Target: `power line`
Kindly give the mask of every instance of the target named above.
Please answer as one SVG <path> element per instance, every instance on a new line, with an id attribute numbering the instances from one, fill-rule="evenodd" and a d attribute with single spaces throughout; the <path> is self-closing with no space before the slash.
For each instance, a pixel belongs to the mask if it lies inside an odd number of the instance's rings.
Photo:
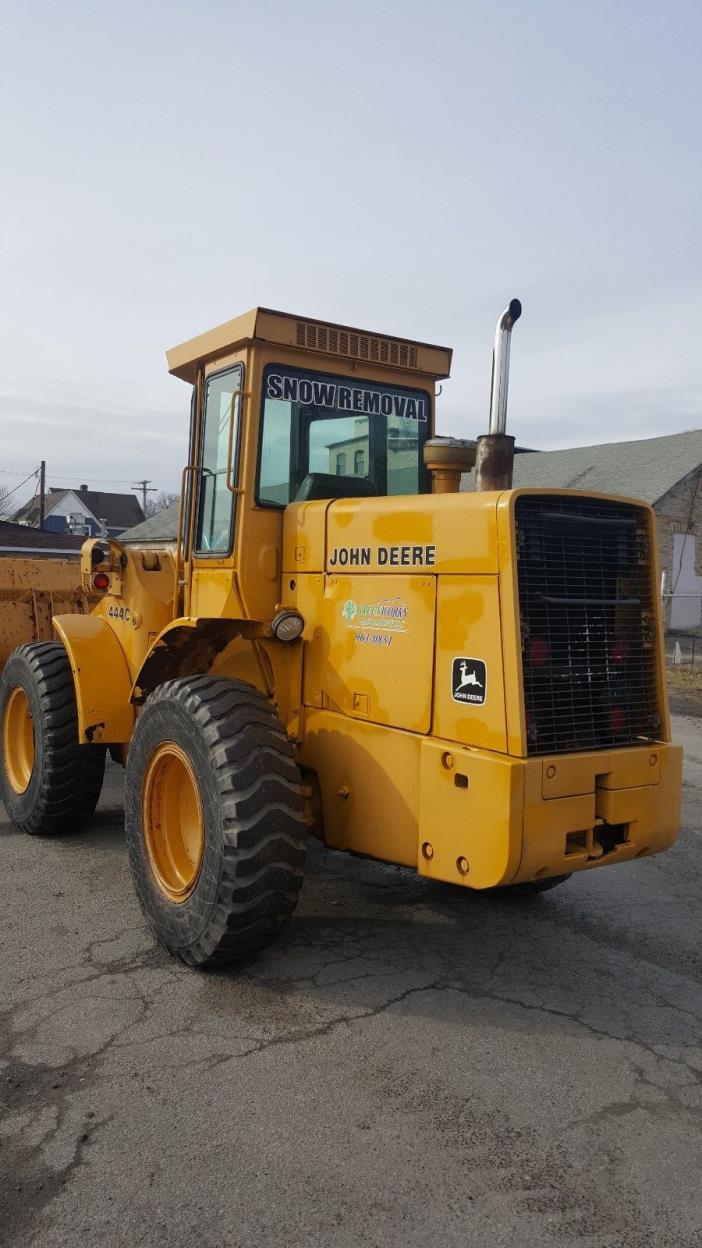
<path id="1" fill-rule="evenodd" d="M 34 503 L 37 498 L 39 487 L 40 482 L 38 472 L 36 475 L 36 480 L 35 489 L 31 499 L 28 504 L 28 515 L 31 516 Z"/>
<path id="2" fill-rule="evenodd" d="M 33 477 L 36 477 L 39 469 L 35 468 L 28 476 L 12 489 L 4 492 L 4 498 L 6 499 L 10 497 L 14 494 Z"/>
<path id="3" fill-rule="evenodd" d="M 122 484 L 132 484 L 132 478 L 96 478 L 89 472 L 79 471 L 69 474 L 56 473 L 52 471 L 50 475 L 53 480 L 57 480 L 78 481 L 81 477 L 85 478 L 87 476 L 89 480 L 101 483 Z M 23 471 L 20 469 L 0 469 L 0 473 L 4 475 L 9 475 L 14 477 L 18 471 Z M 34 467 L 29 474 L 30 477 L 38 470 Z"/>
<path id="4" fill-rule="evenodd" d="M 48 474 L 53 481 L 65 481 L 76 482 L 87 477 L 90 481 L 102 484 L 127 484 L 132 489 L 137 489 L 141 491 L 141 481 L 136 486 L 130 478 L 95 478 L 90 472 L 80 471 L 69 474 L 56 473 L 52 471 Z M 0 469 L 0 474 L 14 477 L 19 469 Z M 26 481 L 39 470 L 35 468 L 27 476 Z M 151 492 L 158 487 L 149 487 Z"/>
<path id="5" fill-rule="evenodd" d="M 89 472 L 77 472 L 70 474 L 59 474 L 52 471 L 50 475 L 53 480 L 59 480 L 76 481 L 81 477 L 88 477 L 90 481 L 94 481 L 98 483 L 127 484 L 131 484 L 131 478 L 96 478 Z"/>
<path id="6" fill-rule="evenodd" d="M 16 502 L 13 496 L 33 477 L 38 479 L 39 469 L 34 469 L 28 476 L 12 489 L 0 489 L 0 501 L 1 505 L 0 514 L 7 516 L 9 513 L 14 511 L 16 507 Z M 37 488 L 35 485 L 35 494 Z"/>

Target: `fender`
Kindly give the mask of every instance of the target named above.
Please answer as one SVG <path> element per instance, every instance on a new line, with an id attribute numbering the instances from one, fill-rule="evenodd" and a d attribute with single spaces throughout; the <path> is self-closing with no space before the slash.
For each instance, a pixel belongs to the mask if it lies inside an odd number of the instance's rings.
<path id="1" fill-rule="evenodd" d="M 84 743 L 128 743 L 134 728 L 135 711 L 130 701 L 131 679 L 125 656 L 113 631 L 102 617 L 94 614 L 84 616 L 71 614 L 54 616 L 53 626 L 68 655 L 74 680 L 78 713 L 79 742 Z"/>
<path id="2" fill-rule="evenodd" d="M 272 636 L 270 627 L 258 621 L 235 618 L 180 617 L 168 624 L 154 641 L 137 674 L 128 696 L 140 704 L 161 682 L 178 676 L 208 672 L 217 654 L 237 637 L 244 637 L 251 641 Z M 269 694 L 268 682 L 262 668 L 262 688 Z"/>

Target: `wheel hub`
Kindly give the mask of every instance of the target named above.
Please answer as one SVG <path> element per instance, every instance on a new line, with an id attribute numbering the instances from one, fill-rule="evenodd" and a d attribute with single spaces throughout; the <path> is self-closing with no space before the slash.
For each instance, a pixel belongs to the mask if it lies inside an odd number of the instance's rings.
<path id="1" fill-rule="evenodd" d="M 11 690 L 5 706 L 2 729 L 3 733 L 3 755 L 5 771 L 10 784 L 17 794 L 23 794 L 28 787 L 34 766 L 35 754 L 34 727 L 29 701 L 25 689 L 18 685 Z"/>
<path id="2" fill-rule="evenodd" d="M 160 889 L 169 900 L 178 903 L 187 900 L 194 889 L 200 873 L 204 851 L 204 822 L 199 787 L 191 762 L 183 750 L 173 742 L 163 742 L 155 751 L 146 769 L 142 797 L 142 822 L 146 848 L 153 874 Z"/>

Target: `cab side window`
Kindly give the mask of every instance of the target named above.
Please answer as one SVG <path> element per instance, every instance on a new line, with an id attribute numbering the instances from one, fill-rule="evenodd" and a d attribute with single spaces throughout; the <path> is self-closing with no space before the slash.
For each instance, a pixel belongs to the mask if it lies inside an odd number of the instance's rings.
<path id="1" fill-rule="evenodd" d="M 228 553 L 232 550 L 234 507 L 235 497 L 228 488 L 226 478 L 230 441 L 231 436 L 231 452 L 232 474 L 236 481 L 243 367 L 239 365 L 231 369 L 208 378 L 206 383 L 201 451 L 196 549 L 198 553 Z"/>

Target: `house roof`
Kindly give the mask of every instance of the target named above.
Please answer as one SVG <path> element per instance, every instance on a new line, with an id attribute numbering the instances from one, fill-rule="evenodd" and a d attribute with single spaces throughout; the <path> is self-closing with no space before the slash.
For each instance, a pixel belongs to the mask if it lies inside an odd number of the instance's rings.
<path id="1" fill-rule="evenodd" d="M 84 537 L 52 532 L 0 520 L 0 554 L 4 551 L 20 549 L 60 553 L 73 552 L 78 553 L 85 541 Z"/>
<path id="2" fill-rule="evenodd" d="M 152 542 L 175 542 L 176 538 L 179 509 L 179 503 L 175 503 L 124 533 L 119 535 L 119 540 L 128 543 L 148 544 Z"/>
<path id="3" fill-rule="evenodd" d="M 46 501 L 46 513 L 50 514 L 52 510 L 66 495 L 71 493 L 77 497 L 86 509 L 98 521 L 104 518 L 108 527 L 127 529 L 140 523 L 145 519 L 142 508 L 134 494 L 95 491 L 80 488 L 60 489 L 53 487 L 49 491 Z M 33 523 L 38 522 L 39 502 L 36 497 L 15 512 L 13 519 Z"/>
<path id="4" fill-rule="evenodd" d="M 514 458 L 514 485 L 522 487 L 567 488 L 617 494 L 656 503 L 678 483 L 702 465 L 702 429 L 652 438 L 522 454 Z M 472 490 L 474 477 L 472 473 L 464 482 L 463 488 Z"/>

